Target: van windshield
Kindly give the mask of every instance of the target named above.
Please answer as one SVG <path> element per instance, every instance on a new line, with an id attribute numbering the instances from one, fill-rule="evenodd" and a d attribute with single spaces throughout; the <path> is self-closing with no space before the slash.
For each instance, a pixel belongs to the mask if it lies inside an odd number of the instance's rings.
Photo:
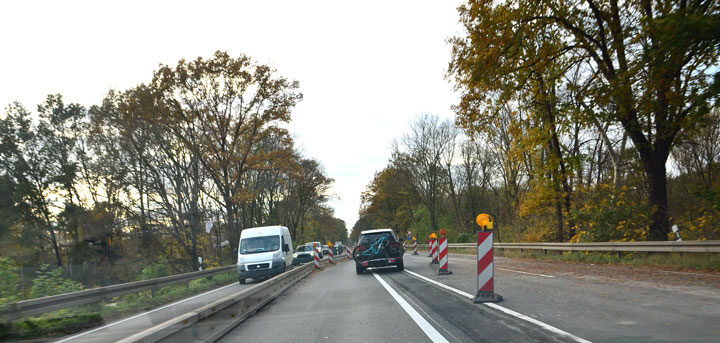
<path id="1" fill-rule="evenodd" d="M 265 252 L 270 251 L 277 251 L 280 247 L 279 236 L 263 236 L 261 237 L 255 237 L 242 239 L 240 243 L 240 250 L 239 248 L 241 254 L 249 254 Z"/>

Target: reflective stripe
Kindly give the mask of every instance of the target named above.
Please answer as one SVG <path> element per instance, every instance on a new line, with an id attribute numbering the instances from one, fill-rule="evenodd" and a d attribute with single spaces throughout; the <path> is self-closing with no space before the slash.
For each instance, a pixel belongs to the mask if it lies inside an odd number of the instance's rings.
<path id="1" fill-rule="evenodd" d="M 488 267 L 484 269 L 481 273 L 478 274 L 477 278 L 479 290 L 484 291 L 493 291 L 492 278 L 493 280 L 493 263 L 491 262 Z"/>

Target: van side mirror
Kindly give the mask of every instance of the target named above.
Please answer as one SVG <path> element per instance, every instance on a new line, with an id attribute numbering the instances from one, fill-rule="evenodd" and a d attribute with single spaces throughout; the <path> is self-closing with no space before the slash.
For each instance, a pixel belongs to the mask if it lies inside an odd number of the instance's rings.
<path id="1" fill-rule="evenodd" d="M 287 252 L 291 249 L 289 249 L 289 245 L 287 244 L 283 244 L 282 246 L 282 250 L 283 252 Z"/>

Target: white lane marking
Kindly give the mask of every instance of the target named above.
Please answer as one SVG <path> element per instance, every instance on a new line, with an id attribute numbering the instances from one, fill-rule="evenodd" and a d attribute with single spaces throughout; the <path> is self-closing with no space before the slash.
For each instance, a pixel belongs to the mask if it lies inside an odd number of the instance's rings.
<path id="1" fill-rule="evenodd" d="M 413 320 L 430 339 L 433 342 L 445 342 L 449 343 L 449 341 L 443 336 L 423 317 L 411 306 L 377 274 L 373 273 L 374 276 L 378 281 L 398 303 Z"/>
<path id="2" fill-rule="evenodd" d="M 580 343 L 593 343 L 590 341 L 585 339 L 571 334 L 567 332 L 543 322 L 496 304 L 494 303 L 483 303 L 481 304 L 495 309 L 520 319 L 536 324 L 544 329 L 554 333 L 571 339 Z M 404 271 L 416 277 L 445 289 L 449 290 L 470 299 L 474 299 L 474 296 L 469 293 L 459 290 L 421 275 L 405 269 Z"/>
<path id="3" fill-rule="evenodd" d="M 496 269 L 506 271 L 518 273 L 531 275 L 544 277 L 549 278 L 553 278 L 556 276 L 551 275 L 547 275 L 543 274 L 533 273 L 521 271 L 508 269 L 502 268 L 497 268 L 496 266 Z"/>
<path id="4" fill-rule="evenodd" d="M 465 297 L 467 297 L 474 300 L 474 296 L 469 293 L 453 288 L 444 284 L 431 279 L 406 269 L 404 269 L 405 272 L 410 274 L 423 280 L 434 284 L 442 288 L 449 290 Z"/>
<path id="5" fill-rule="evenodd" d="M 186 298 L 170 304 L 145 312 L 108 324 L 104 326 L 87 331 L 81 333 L 59 341 L 54 342 L 57 343 L 61 343 L 69 341 L 91 333 L 125 322 L 148 314 L 154 312 L 167 308 L 192 299 L 200 297 L 213 292 L 218 291 L 225 288 L 236 285 L 235 283 L 231 283 L 231 284 L 202 293 L 192 297 Z"/>

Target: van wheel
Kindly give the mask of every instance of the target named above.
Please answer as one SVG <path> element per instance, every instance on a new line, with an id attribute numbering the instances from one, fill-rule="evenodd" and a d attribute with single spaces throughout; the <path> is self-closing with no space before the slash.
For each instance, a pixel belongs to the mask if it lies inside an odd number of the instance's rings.
<path id="1" fill-rule="evenodd" d="M 356 273 L 359 275 L 363 274 L 365 268 L 364 268 L 360 266 L 356 265 Z"/>
<path id="2" fill-rule="evenodd" d="M 246 283 L 246 279 L 242 278 L 239 278 L 239 284 L 244 284 Z"/>

